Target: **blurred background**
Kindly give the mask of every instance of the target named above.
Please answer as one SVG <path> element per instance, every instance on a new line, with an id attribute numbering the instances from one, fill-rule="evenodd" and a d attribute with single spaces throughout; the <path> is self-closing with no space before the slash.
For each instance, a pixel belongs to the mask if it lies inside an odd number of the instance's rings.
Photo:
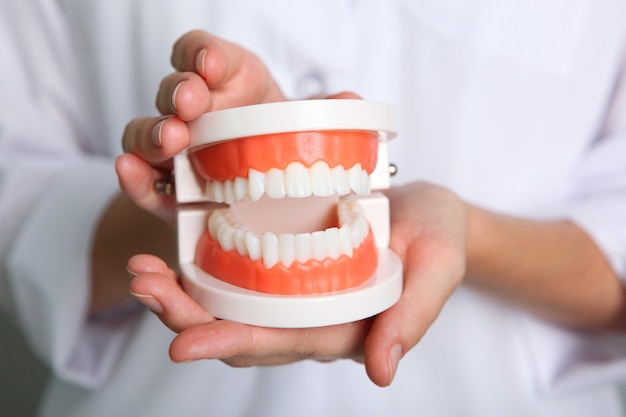
<path id="1" fill-rule="evenodd" d="M 43 391 L 48 374 L 46 367 L 32 354 L 23 337 L 13 324 L 0 311 L 0 417 L 35 417 L 40 397 Z M 621 390 L 623 401 L 626 406 L 626 386 L 622 386 Z"/>
<path id="2" fill-rule="evenodd" d="M 0 417 L 31 417 L 36 415 L 39 399 L 45 385 L 48 371 L 38 359 L 32 354 L 20 332 L 16 328 L 2 312 L 0 312 Z"/>

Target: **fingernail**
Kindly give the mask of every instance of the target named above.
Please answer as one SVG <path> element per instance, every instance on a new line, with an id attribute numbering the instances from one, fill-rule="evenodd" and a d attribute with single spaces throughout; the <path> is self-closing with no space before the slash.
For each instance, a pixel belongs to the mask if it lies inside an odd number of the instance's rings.
<path id="1" fill-rule="evenodd" d="M 131 279 L 137 276 L 138 274 L 134 272 L 127 267 L 127 271 Z"/>
<path id="2" fill-rule="evenodd" d="M 200 75 L 204 77 L 205 63 L 205 58 L 207 53 L 207 49 L 206 48 L 201 50 L 198 54 L 196 58 L 195 66 L 196 68 L 196 72 Z"/>
<path id="3" fill-rule="evenodd" d="M 173 361 L 174 363 L 179 364 L 184 364 L 188 363 L 195 362 L 198 360 L 196 359 L 186 359 L 178 361 Z"/>
<path id="4" fill-rule="evenodd" d="M 180 81 L 175 87 L 172 93 L 171 100 L 171 108 L 173 112 L 177 112 L 176 101 L 177 94 L 180 88 L 185 81 Z"/>
<path id="5" fill-rule="evenodd" d="M 390 375 L 389 385 L 392 383 L 398 368 L 399 364 L 402 354 L 402 346 L 399 344 L 395 344 L 390 350 L 388 356 L 388 363 Z"/>
<path id="6" fill-rule="evenodd" d="M 167 120 L 168 119 L 165 119 L 156 124 L 153 128 L 151 134 L 151 140 L 153 145 L 157 148 L 162 148 L 162 130 L 164 125 Z"/>
<path id="7" fill-rule="evenodd" d="M 156 314 L 160 314 L 164 311 L 163 307 L 159 301 L 154 297 L 150 295 L 144 294 L 138 294 L 131 291 L 129 292 L 139 301 L 149 309 Z"/>

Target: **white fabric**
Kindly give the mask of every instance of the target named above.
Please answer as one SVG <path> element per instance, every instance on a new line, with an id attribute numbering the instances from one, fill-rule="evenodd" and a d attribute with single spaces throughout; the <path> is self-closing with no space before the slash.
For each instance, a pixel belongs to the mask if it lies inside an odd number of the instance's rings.
<path id="1" fill-rule="evenodd" d="M 399 108 L 400 136 L 390 144 L 390 157 L 400 168 L 396 183 L 423 178 L 450 187 L 470 201 L 508 213 L 536 218 L 571 217 L 594 237 L 622 278 L 626 267 L 626 190 L 624 84 L 618 84 L 626 39 L 626 3 L 621 0 L 498 1 L 492 0 L 301 1 L 87 0 L 0 2 L 0 244 L 2 305 L 16 314 L 36 352 L 56 370 L 42 409 L 42 416 L 350 415 L 513 416 L 623 416 L 614 382 L 626 376 L 626 344 L 624 336 L 573 332 L 540 321 L 464 287 L 456 293 L 422 342 L 403 359 L 393 387 L 382 390 L 369 383 L 361 366 L 350 362 L 323 364 L 309 362 L 277 368 L 231 369 L 216 361 L 173 366 L 166 356 L 171 333 L 149 315 L 115 326 L 87 324 L 84 316 L 88 293 L 89 244 L 97 219 L 116 189 L 112 164 L 125 123 L 140 114 L 155 114 L 152 103 L 160 79 L 170 71 L 168 59 L 172 43 L 183 33 L 198 26 L 245 45 L 263 58 L 289 97 L 300 98 L 323 92 L 353 90 L 368 99 L 393 103 Z"/>

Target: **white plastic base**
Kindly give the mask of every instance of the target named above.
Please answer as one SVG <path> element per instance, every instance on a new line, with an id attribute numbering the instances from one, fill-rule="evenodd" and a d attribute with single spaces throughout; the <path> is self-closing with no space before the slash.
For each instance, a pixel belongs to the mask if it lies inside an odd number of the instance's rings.
<path id="1" fill-rule="evenodd" d="M 257 326 L 283 328 L 298 328 L 327 326 L 355 321 L 376 315 L 390 307 L 399 299 L 402 291 L 402 265 L 397 255 L 389 249 L 379 249 L 378 269 L 370 279 L 358 287 L 323 295 L 290 296 L 267 294 L 240 288 L 217 279 L 201 270 L 197 265 L 190 263 L 182 265 L 183 279 L 183 287 L 190 296 L 216 318 L 224 319 Z"/>

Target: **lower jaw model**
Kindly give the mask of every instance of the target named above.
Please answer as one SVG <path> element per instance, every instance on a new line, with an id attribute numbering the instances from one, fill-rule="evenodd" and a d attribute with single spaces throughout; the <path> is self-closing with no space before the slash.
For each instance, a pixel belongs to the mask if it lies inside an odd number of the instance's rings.
<path id="1" fill-rule="evenodd" d="M 380 250 L 364 209 L 359 200 L 371 193 L 370 177 L 376 166 L 379 139 L 377 134 L 368 130 L 330 129 L 252 135 L 195 147 L 188 152 L 190 164 L 203 180 L 202 191 L 207 200 L 229 206 L 206 209 L 206 222 L 195 249 L 193 270 L 183 265 L 184 285 L 187 291 L 217 317 L 273 327 L 300 327 L 333 324 L 361 318 L 377 313 L 397 300 L 401 291 L 401 268 L 397 259 L 385 260 L 383 274 L 392 276 L 393 280 L 378 279 L 387 290 L 381 299 L 372 288 L 382 284 L 371 282 L 380 268 Z M 350 311 L 352 302 L 372 304 L 368 299 L 376 299 L 373 305 L 354 316 Z M 370 295 L 355 296 L 360 286 L 370 287 Z"/>

